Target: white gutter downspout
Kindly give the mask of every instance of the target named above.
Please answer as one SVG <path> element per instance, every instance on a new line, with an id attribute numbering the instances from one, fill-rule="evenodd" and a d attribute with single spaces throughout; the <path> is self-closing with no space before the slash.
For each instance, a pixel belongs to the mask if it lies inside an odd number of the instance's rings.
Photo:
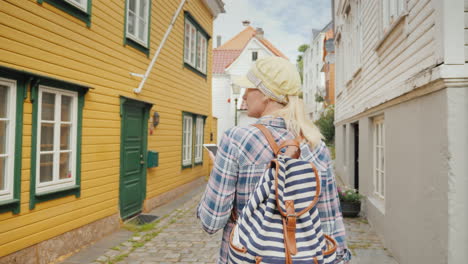
<path id="1" fill-rule="evenodd" d="M 167 30 L 153 58 L 144 75 L 139 74 L 135 73 L 130 73 L 131 75 L 141 77 L 143 78 L 140 83 L 138 87 L 133 91 L 137 94 L 141 93 L 141 91 L 153 67 L 165 43 L 169 35 L 172 30 L 173 26 L 181 11 L 184 5 L 187 0 L 182 0 Z"/>

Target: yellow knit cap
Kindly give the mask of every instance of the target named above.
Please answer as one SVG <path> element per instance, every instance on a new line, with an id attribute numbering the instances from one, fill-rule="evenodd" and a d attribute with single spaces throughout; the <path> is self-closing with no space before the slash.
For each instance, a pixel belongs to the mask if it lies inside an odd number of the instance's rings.
<path id="1" fill-rule="evenodd" d="M 262 91 L 267 96 L 272 99 L 281 103 L 287 103 L 287 96 L 296 96 L 300 94 L 301 90 L 301 83 L 300 76 L 295 66 L 286 59 L 279 57 L 266 57 L 256 61 L 252 66 L 246 76 L 244 76 L 234 81 L 234 84 L 244 88 L 256 88 Z"/>

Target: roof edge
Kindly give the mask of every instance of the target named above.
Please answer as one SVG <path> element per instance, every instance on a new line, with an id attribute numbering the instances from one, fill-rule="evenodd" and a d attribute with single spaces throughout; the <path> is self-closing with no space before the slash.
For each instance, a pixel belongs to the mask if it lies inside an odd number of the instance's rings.
<path id="1" fill-rule="evenodd" d="M 203 0 L 203 1 L 210 11 L 214 17 L 215 19 L 220 13 L 224 13 L 226 12 L 224 8 L 225 5 L 223 1 L 221 0 Z"/>

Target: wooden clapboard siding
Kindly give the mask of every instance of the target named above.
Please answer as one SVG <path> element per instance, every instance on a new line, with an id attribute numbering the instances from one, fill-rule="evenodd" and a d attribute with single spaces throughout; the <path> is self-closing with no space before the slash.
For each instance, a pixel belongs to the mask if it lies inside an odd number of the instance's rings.
<path id="1" fill-rule="evenodd" d="M 464 50 L 465 58 L 465 62 L 468 62 L 468 0 L 465 0 L 464 3 L 464 12 L 465 10 L 464 17 L 464 34 L 465 52 Z"/>
<path id="2" fill-rule="evenodd" d="M 363 9 L 364 18 L 363 23 L 363 48 L 361 56 L 362 67 L 360 72 L 351 79 L 346 80 L 338 65 L 337 72 L 337 84 L 336 121 L 339 122 L 358 114 L 369 108 L 376 106 L 386 101 L 399 96 L 414 88 L 407 85 L 405 81 L 412 78 L 423 70 L 436 64 L 435 51 L 435 30 L 434 26 L 435 20 L 435 11 L 431 0 L 408 0 L 407 5 L 408 15 L 382 43 L 377 50 L 377 45 L 381 40 L 383 35 L 380 28 L 379 1 L 363 1 Z M 344 56 L 342 48 L 337 47 L 337 63 L 341 61 L 339 57 Z M 349 37 L 343 32 L 343 38 Z"/>
<path id="3" fill-rule="evenodd" d="M 184 13 L 180 14 L 168 39 L 140 95 L 135 95 L 132 90 L 139 86 L 140 78 L 130 76 L 131 72 L 144 74 L 178 6 L 180 1 L 152 0 L 150 40 L 150 57 L 129 46 L 123 46 L 125 1 L 92 1 L 91 27 L 87 28 L 84 22 L 46 3 L 38 4 L 36 0 L 21 1 L 6 0 L 0 2 L 0 65 L 32 72 L 67 81 L 75 82 L 95 88 L 86 93 L 83 112 L 81 170 L 81 198 L 70 196 L 37 204 L 35 210 L 29 210 L 31 142 L 32 128 L 32 105 L 29 99 L 25 100 L 24 109 L 21 188 L 21 214 L 0 213 L 0 257 L 27 247 L 108 216 L 118 213 L 120 146 L 120 95 L 155 103 L 150 113 L 157 111 L 160 115 L 160 124 L 148 138 L 148 149 L 159 151 L 159 167 L 147 170 L 147 199 L 163 194 L 209 173 L 208 153 L 204 153 L 204 164 L 181 170 L 182 124 L 182 110 L 206 116 L 204 140 L 210 143 L 210 132 L 217 133 L 211 112 L 211 40 L 208 45 L 207 75 L 205 79 L 183 66 L 184 24 Z M 187 2 L 184 9 L 190 12 L 201 26 L 212 36 L 213 17 L 201 0 Z"/>

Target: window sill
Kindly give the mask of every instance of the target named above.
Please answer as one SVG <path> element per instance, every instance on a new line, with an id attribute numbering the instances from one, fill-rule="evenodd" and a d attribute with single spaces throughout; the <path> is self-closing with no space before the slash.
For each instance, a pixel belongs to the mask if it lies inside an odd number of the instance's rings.
<path id="1" fill-rule="evenodd" d="M 72 185 L 74 186 L 70 186 L 56 189 L 48 191 L 42 192 L 36 192 L 36 197 L 46 196 L 52 194 L 60 192 L 62 192 L 77 189 L 81 186 L 78 185 Z"/>
<path id="2" fill-rule="evenodd" d="M 35 193 L 31 200 L 30 201 L 30 210 L 34 209 L 36 204 L 39 203 L 51 200 L 68 196 L 75 195 L 77 198 L 80 197 L 80 185 L 74 185 L 66 187 L 65 187 L 58 189 L 53 190 L 39 193 Z"/>
<path id="3" fill-rule="evenodd" d="M 12 214 L 18 214 L 19 212 L 19 204 L 20 200 L 18 199 L 8 199 L 10 200 L 0 201 L 0 213 L 11 211 L 14 213 Z"/>
<path id="4" fill-rule="evenodd" d="M 385 32 L 381 39 L 378 41 L 374 49 L 376 51 L 378 51 L 386 41 L 389 37 L 395 30 L 405 19 L 408 15 L 408 12 L 405 12 L 393 22 L 391 26 L 389 26 L 387 32 Z"/>
<path id="5" fill-rule="evenodd" d="M 149 57 L 150 53 L 149 47 L 145 47 L 145 46 L 139 43 L 128 37 L 125 37 L 124 44 L 125 47 L 127 45 L 137 50 L 142 52 L 143 53 L 148 57 Z"/>
<path id="6" fill-rule="evenodd" d="M 205 79 L 207 79 L 207 75 L 203 73 L 194 67 L 189 64 L 185 62 L 184 63 L 183 67 L 187 68 Z"/>
<path id="7" fill-rule="evenodd" d="M 91 26 L 91 5 L 89 1 L 88 6 L 88 10 L 86 11 L 70 3 L 64 1 L 50 0 L 37 0 L 38 3 L 41 4 L 45 2 L 69 14 L 81 20 L 86 23 L 87 27 L 90 28 Z"/>
<path id="8" fill-rule="evenodd" d="M 181 169 L 182 167 L 182 169 L 193 168 L 193 165 L 191 164 L 187 164 L 189 165 L 182 165 Z"/>
<path id="9" fill-rule="evenodd" d="M 202 166 L 203 165 L 203 161 L 199 162 L 198 162 L 193 165 L 195 166 Z"/>
<path id="10" fill-rule="evenodd" d="M 385 200 L 383 200 L 374 196 L 369 196 L 371 197 L 368 197 L 369 202 L 383 215 L 385 215 Z"/>

